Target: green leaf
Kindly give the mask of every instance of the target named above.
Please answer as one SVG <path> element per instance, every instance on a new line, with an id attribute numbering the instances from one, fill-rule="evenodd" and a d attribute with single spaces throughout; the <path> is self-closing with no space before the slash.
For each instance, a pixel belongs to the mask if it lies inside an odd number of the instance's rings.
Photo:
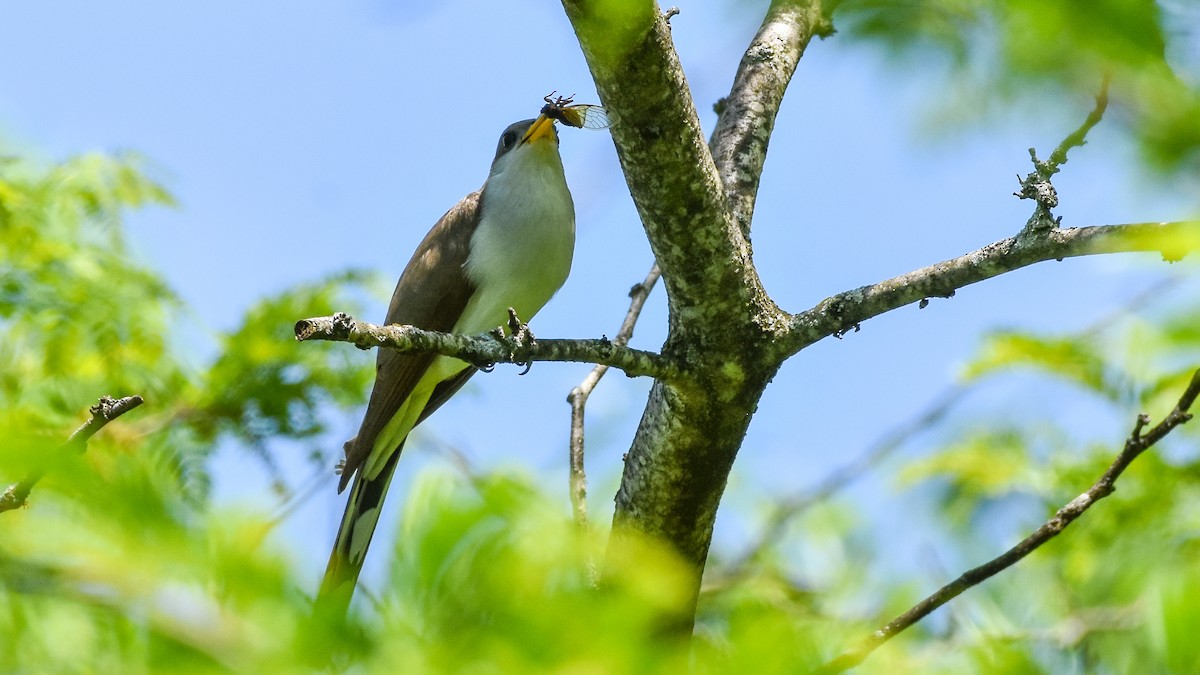
<path id="1" fill-rule="evenodd" d="M 1091 342 L 1077 338 L 1049 338 L 1021 332 L 996 332 L 986 338 L 979 355 L 968 364 L 964 373 L 965 379 L 972 380 L 1021 367 L 1029 368 L 1064 379 L 1111 401 L 1117 402 L 1129 399 L 1132 385 L 1128 377 L 1111 363 Z"/>

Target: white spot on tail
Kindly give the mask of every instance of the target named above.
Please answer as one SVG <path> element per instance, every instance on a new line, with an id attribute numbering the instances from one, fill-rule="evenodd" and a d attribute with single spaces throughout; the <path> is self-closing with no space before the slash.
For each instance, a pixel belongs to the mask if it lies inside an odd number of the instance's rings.
<path id="1" fill-rule="evenodd" d="M 379 506 L 363 512 L 358 516 L 353 525 L 347 559 L 354 565 L 360 565 L 372 536 L 380 511 Z"/>

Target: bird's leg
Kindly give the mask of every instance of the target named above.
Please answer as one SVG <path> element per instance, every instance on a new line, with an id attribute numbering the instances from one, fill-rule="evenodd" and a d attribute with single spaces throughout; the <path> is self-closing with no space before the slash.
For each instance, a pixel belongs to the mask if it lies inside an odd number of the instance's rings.
<path id="1" fill-rule="evenodd" d="M 509 307 L 508 312 L 508 326 L 510 334 L 510 351 L 514 357 L 514 364 L 526 366 L 520 375 L 528 373 L 532 366 L 532 361 L 524 361 L 518 358 L 521 354 L 526 353 L 534 346 L 536 339 L 528 324 L 521 321 L 514 308 Z"/>

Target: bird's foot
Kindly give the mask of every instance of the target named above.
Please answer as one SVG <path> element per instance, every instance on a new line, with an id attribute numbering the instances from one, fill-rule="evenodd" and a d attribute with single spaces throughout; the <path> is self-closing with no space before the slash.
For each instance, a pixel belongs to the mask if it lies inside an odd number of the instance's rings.
<path id="1" fill-rule="evenodd" d="M 514 359 L 515 364 L 524 366 L 524 370 L 519 374 L 523 375 L 529 372 L 532 366 L 532 362 L 520 358 L 522 354 L 528 354 L 535 344 L 536 339 L 528 324 L 521 321 L 514 308 L 508 308 L 509 350 Z"/>

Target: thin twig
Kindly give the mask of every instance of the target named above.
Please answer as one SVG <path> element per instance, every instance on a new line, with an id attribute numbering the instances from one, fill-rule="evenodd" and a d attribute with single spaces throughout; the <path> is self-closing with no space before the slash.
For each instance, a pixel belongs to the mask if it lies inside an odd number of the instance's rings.
<path id="1" fill-rule="evenodd" d="M 100 398 L 98 404 L 89 408 L 90 418 L 78 428 L 59 449 L 59 452 L 72 451 L 81 454 L 85 451 L 88 440 L 109 422 L 142 404 L 143 400 L 141 396 L 136 395 L 117 399 L 106 396 Z M 35 468 L 21 481 L 10 486 L 0 496 L 0 512 L 12 510 L 25 506 L 29 494 L 34 486 L 45 474 L 45 468 Z"/>
<path id="2" fill-rule="evenodd" d="M 1060 143 L 1046 161 L 1039 160 L 1035 148 L 1028 149 L 1035 170 L 1022 179 L 1018 176 L 1021 190 L 1013 194 L 1022 199 L 1033 199 L 1036 203 L 1035 212 L 1026 223 L 1025 231 L 1054 228 L 1060 224 L 1062 218 L 1055 218 L 1052 213 L 1052 209 L 1058 206 L 1059 202 L 1056 190 L 1050 180 L 1067 161 L 1067 153 L 1073 148 L 1083 146 L 1086 142 L 1087 133 L 1100 122 L 1107 107 L 1109 83 L 1107 77 L 1102 83 L 1100 92 L 1096 95 L 1095 104 L 1083 123 Z"/>
<path id="3" fill-rule="evenodd" d="M 571 426 L 569 446 L 570 464 L 569 491 L 575 523 L 582 529 L 587 529 L 586 478 L 584 463 L 584 408 L 591 393 L 609 369 L 608 365 L 596 365 L 582 382 L 569 393 L 567 401 L 571 406 Z M 645 302 L 661 274 L 656 262 L 641 283 L 632 287 L 629 294 L 631 301 L 629 309 L 621 326 L 611 343 L 624 348 L 631 337 Z"/>
<path id="4" fill-rule="evenodd" d="M 275 512 L 268 520 L 266 529 L 273 529 L 292 516 L 296 511 L 321 490 L 327 488 L 329 481 L 329 472 L 327 467 L 321 463 L 312 473 L 306 481 L 278 505 Z"/>
<path id="5" fill-rule="evenodd" d="M 1114 492 L 1115 482 L 1133 460 L 1164 437 L 1174 429 L 1193 418 L 1188 411 L 1200 394 L 1200 370 L 1197 370 L 1174 409 L 1158 424 L 1146 431 L 1150 418 L 1144 414 L 1139 415 L 1132 432 L 1125 442 L 1124 448 L 1107 470 L 1089 489 L 1058 510 L 1054 516 L 1026 538 L 1003 554 L 979 566 L 965 572 L 954 581 L 944 586 L 866 638 L 856 647 L 822 666 L 817 673 L 840 673 L 859 664 L 875 649 L 963 592 L 1013 565 L 1056 536 L 1098 501 Z"/>
<path id="6" fill-rule="evenodd" d="M 1067 163 L 1067 152 L 1076 147 L 1081 147 L 1086 144 L 1086 136 L 1093 127 L 1101 121 L 1108 105 L 1108 100 L 1109 79 L 1105 78 L 1096 97 L 1094 106 L 1080 127 L 1066 137 L 1052 153 L 1046 164 L 1046 168 L 1049 174 L 1056 173 L 1061 165 Z"/>

